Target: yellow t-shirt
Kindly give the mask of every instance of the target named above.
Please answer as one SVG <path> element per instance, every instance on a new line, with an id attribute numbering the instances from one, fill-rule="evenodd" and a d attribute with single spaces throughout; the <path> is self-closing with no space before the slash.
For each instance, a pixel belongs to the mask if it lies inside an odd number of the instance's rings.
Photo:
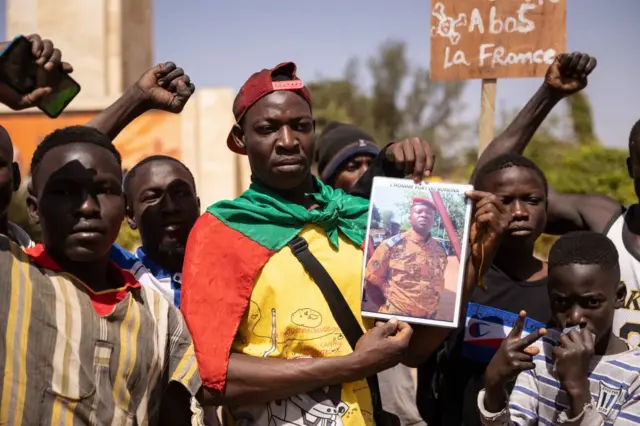
<path id="1" fill-rule="evenodd" d="M 251 297 L 249 308 L 239 327 L 232 351 L 258 357 L 270 357 L 287 359 L 340 356 L 348 355 L 352 350 L 333 317 L 322 293 L 289 248 L 285 247 L 273 256 L 265 265 L 257 278 Z M 366 380 L 329 387 L 293 397 L 286 400 L 251 406 L 233 407 L 224 414 L 230 424 L 274 426 L 292 425 L 307 426 L 373 426 L 371 395 Z M 337 285 L 362 326 L 364 326 L 360 315 L 363 251 L 341 234 L 337 251 L 332 247 L 324 231 L 314 226 L 308 226 L 299 234 L 307 241 L 310 250 L 326 269 Z M 367 320 L 365 325 L 369 328 L 374 324 Z"/>

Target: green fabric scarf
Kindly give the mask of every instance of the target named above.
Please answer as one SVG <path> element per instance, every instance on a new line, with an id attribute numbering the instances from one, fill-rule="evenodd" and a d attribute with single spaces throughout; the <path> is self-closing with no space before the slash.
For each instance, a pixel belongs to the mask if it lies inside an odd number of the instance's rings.
<path id="1" fill-rule="evenodd" d="M 313 224 L 322 228 L 326 233 L 332 246 L 338 248 L 338 230 L 357 245 L 361 246 L 365 238 L 369 205 L 367 200 L 346 194 L 342 189 L 335 190 L 314 177 L 314 183 L 319 192 L 307 194 L 319 204 L 318 208 L 310 210 L 284 199 L 273 191 L 254 183 L 239 197 L 234 200 L 225 200 L 214 204 L 207 209 L 208 213 L 212 214 L 228 226 L 270 250 L 279 251 L 307 225 Z"/>

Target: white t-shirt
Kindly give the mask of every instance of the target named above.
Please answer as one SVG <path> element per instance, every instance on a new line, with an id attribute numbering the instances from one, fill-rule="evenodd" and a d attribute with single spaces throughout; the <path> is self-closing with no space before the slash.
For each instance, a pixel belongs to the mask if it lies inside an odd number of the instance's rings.
<path id="1" fill-rule="evenodd" d="M 629 231 L 626 229 L 625 218 L 629 210 L 615 219 L 609 228 L 605 230 L 605 234 L 614 244 L 618 252 L 621 275 L 621 279 L 625 284 L 627 288 L 627 296 L 624 305 L 621 309 L 616 310 L 613 323 L 613 333 L 630 342 L 633 346 L 640 346 L 640 254 L 637 258 L 629 248 L 630 244 L 625 237 Z"/>

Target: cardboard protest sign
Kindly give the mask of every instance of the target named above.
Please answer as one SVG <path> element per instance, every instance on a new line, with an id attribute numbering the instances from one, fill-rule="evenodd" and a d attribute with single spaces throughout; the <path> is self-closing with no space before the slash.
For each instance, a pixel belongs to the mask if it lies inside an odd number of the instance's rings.
<path id="1" fill-rule="evenodd" d="M 566 0 L 431 0 L 431 79 L 436 80 L 491 79 L 517 77 L 530 77 L 543 76 L 557 54 L 566 51 Z"/>

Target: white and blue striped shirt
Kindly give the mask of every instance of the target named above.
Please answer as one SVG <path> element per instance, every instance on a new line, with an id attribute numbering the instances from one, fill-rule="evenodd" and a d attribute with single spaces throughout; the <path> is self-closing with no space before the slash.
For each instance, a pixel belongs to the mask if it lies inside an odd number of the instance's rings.
<path id="1" fill-rule="evenodd" d="M 138 248 L 135 253 L 131 253 L 126 250 L 117 244 L 113 244 L 110 254 L 110 260 L 117 264 L 119 267 L 132 273 L 142 285 L 153 287 L 163 295 L 178 308 L 180 307 L 181 285 L 181 274 L 177 273 L 173 274 L 168 271 L 151 260 L 144 252 L 142 248 Z"/>
<path id="2" fill-rule="evenodd" d="M 547 337 L 541 339 L 534 345 L 540 348 L 540 354 L 534 357 L 535 369 L 521 373 L 518 377 L 507 407 L 500 413 L 488 413 L 484 407 L 484 390 L 477 396 L 483 424 L 489 426 L 518 425 L 545 425 L 549 426 L 561 424 L 570 425 L 640 425 L 640 348 L 633 348 L 620 354 L 594 357 L 590 365 L 589 381 L 592 398 L 592 406 L 575 419 L 568 419 L 570 402 L 568 395 L 561 387 L 556 375 L 552 354 L 552 349 L 561 334 L 555 330 L 549 330 Z"/>

